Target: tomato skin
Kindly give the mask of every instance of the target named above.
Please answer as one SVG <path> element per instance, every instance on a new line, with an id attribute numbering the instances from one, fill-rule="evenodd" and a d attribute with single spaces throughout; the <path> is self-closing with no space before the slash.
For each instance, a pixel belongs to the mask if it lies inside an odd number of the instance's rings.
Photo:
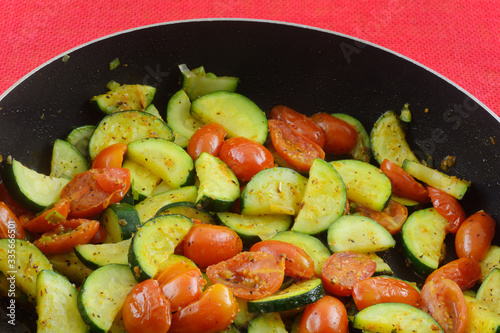
<path id="1" fill-rule="evenodd" d="M 249 139 L 242 137 L 237 137 L 226 140 L 222 144 L 219 153 L 219 158 L 228 165 L 238 179 L 245 181 L 249 181 L 255 174 L 262 170 L 274 167 L 274 158 L 270 151 L 262 145 Z"/>
<path id="2" fill-rule="evenodd" d="M 91 240 L 98 230 L 100 225 L 99 221 L 84 219 L 71 219 L 59 225 L 55 228 L 45 233 L 38 239 L 32 243 L 39 248 L 42 252 L 47 254 L 62 253 L 68 252 L 73 250 L 74 246 L 88 243 Z"/>
<path id="3" fill-rule="evenodd" d="M 155 278 L 158 282 L 163 293 L 170 301 L 172 311 L 177 311 L 188 305 L 190 303 L 198 299 L 203 294 L 203 288 L 207 282 L 203 277 L 202 273 L 197 267 L 190 265 L 185 262 L 180 262 L 169 266 L 159 272 Z"/>
<path id="4" fill-rule="evenodd" d="M 231 324 L 235 317 L 239 309 L 238 304 L 234 296 L 228 288 L 220 284 L 214 284 L 208 288 L 198 300 L 189 304 L 189 305 L 173 314 L 172 319 L 172 324 L 169 333 L 197 333 L 201 332 L 208 333 L 213 333 L 222 330 Z"/>
<path id="5" fill-rule="evenodd" d="M 281 105 L 277 105 L 271 110 L 270 115 L 270 119 L 274 119 L 282 121 L 294 129 L 303 136 L 314 142 L 323 148 L 325 141 L 325 134 L 322 128 L 317 123 L 307 116 L 292 109 L 286 106 Z"/>
<path id="6" fill-rule="evenodd" d="M 16 215 L 12 211 L 6 203 L 0 201 L 0 238 L 7 238 L 26 239 L 26 233 L 20 221 Z"/>
<path id="7" fill-rule="evenodd" d="M 483 211 L 478 212 L 473 214 L 466 219 L 459 227 L 455 237 L 455 245 L 456 253 L 459 258 L 469 257 L 479 261 L 484 257 L 490 246 L 495 234 L 495 221 L 493 218 Z"/>
<path id="8" fill-rule="evenodd" d="M 334 295 L 339 297 L 346 296 L 351 296 L 353 287 L 356 283 L 372 276 L 376 269 L 376 264 L 369 256 L 365 254 L 347 251 L 345 252 L 338 252 L 331 255 L 325 262 L 322 269 L 321 277 L 325 290 Z"/>
<path id="9" fill-rule="evenodd" d="M 194 133 L 189 140 L 187 148 L 187 152 L 195 161 L 202 152 L 206 152 L 212 155 L 217 157 L 219 155 L 219 151 L 222 144 L 226 135 L 225 129 L 220 125 L 216 123 L 210 123 L 204 125 L 197 130 Z"/>
<path id="10" fill-rule="evenodd" d="M 314 268 L 314 263 L 310 256 L 301 248 L 293 244 L 275 240 L 266 240 L 254 244 L 250 249 L 251 252 L 264 252 L 275 255 L 276 257 L 285 256 L 285 275 L 290 277 L 305 278 L 310 279 L 316 276 Z"/>
<path id="11" fill-rule="evenodd" d="M 78 218 L 84 218 L 93 216 L 100 213 L 111 204 L 119 202 L 125 195 L 129 189 L 131 184 L 130 171 L 124 168 L 116 168 L 111 167 L 107 168 L 91 169 L 75 176 L 63 189 L 60 194 L 61 199 L 67 198 L 70 202 L 70 211 L 68 216 Z"/>
<path id="12" fill-rule="evenodd" d="M 278 154 L 280 156 L 295 169 L 300 172 L 308 172 L 315 158 L 325 159 L 325 153 L 319 145 L 303 136 L 292 128 L 288 126 L 285 122 L 279 120 L 271 119 L 268 121 L 269 131 L 273 146 Z"/>
<path id="13" fill-rule="evenodd" d="M 63 198 L 43 211 L 37 216 L 27 222 L 23 224 L 24 228 L 29 231 L 39 233 L 43 233 L 53 229 L 59 224 L 64 222 L 68 216 L 69 212 L 70 204 L 69 200 L 67 198 Z M 60 214 L 57 218 L 51 219 L 49 214 L 55 214 Z M 47 216 L 49 216 L 49 220 L 47 220 Z"/>
<path id="14" fill-rule="evenodd" d="M 314 303 L 307 305 L 303 313 L 298 330 L 299 333 L 323 333 L 334 332 L 345 333 L 349 332 L 348 327 L 348 318 L 346 309 L 344 305 L 341 301 L 334 297 L 326 295 Z"/>
<path id="15" fill-rule="evenodd" d="M 106 240 L 107 234 L 106 229 L 101 225 L 100 225 L 96 233 L 91 239 L 89 242 L 89 243 L 94 244 L 98 244 L 104 242 L 105 238 Z"/>
<path id="16" fill-rule="evenodd" d="M 387 159 L 386 159 L 381 163 L 380 168 L 386 176 L 390 179 L 392 186 L 392 192 L 399 196 L 417 201 L 420 203 L 427 203 L 429 200 L 429 195 L 428 191 L 422 184 L 417 181 L 409 174 L 405 170 L 395 163 Z"/>
<path id="17" fill-rule="evenodd" d="M 317 113 L 311 116 L 311 119 L 319 125 L 323 130 L 325 134 L 325 143 L 323 149 L 329 154 L 339 155 L 348 154 L 356 145 L 358 138 L 358 133 L 354 127 L 346 122 L 327 113 Z"/>
<path id="18" fill-rule="evenodd" d="M 433 187 L 428 186 L 427 189 L 432 203 L 437 212 L 448 220 L 447 231 L 453 234 L 455 234 L 461 224 L 465 221 L 467 217 L 465 212 L 458 200 L 452 196 L 445 192 Z"/>
<path id="19" fill-rule="evenodd" d="M 184 247 L 183 252 L 185 256 L 195 262 L 201 268 L 205 268 L 213 264 L 229 259 L 241 251 L 243 247 L 241 238 L 231 229 L 224 226 L 205 224 L 195 224 L 188 233 L 184 239 Z"/>
<path id="20" fill-rule="evenodd" d="M 116 143 L 109 146 L 100 151 L 94 160 L 91 168 L 102 168 L 113 167 L 120 168 L 122 165 L 124 156 L 127 151 L 128 147 L 125 143 Z"/>
<path id="21" fill-rule="evenodd" d="M 419 308 L 433 317 L 440 325 L 445 333 L 461 333 L 465 332 L 467 317 L 467 306 L 462 292 L 456 283 L 448 279 L 441 279 L 438 281 L 430 281 L 424 284 L 420 294 Z"/>
<path id="22" fill-rule="evenodd" d="M 163 295 L 157 281 L 152 279 L 149 279 L 136 284 L 126 298 L 122 309 L 123 321 L 124 326 L 127 332 L 132 333 L 164 333 L 168 332 L 171 324 L 172 318 L 170 305 L 170 301 Z"/>
<path id="23" fill-rule="evenodd" d="M 387 207 L 381 212 L 376 211 L 368 207 L 358 204 L 355 205 L 355 212 L 372 219 L 376 221 L 380 224 L 392 235 L 399 233 L 401 229 L 403 224 L 406 220 L 408 216 L 408 209 L 403 205 L 391 199 Z"/>
<path id="24" fill-rule="evenodd" d="M 259 299 L 270 295 L 279 289 L 283 281 L 285 273 L 285 259 L 265 252 L 241 252 L 230 259 L 208 267 L 206 272 L 210 280 L 214 283 L 220 283 L 226 286 L 233 292 L 235 296 L 247 299 Z"/>
<path id="25" fill-rule="evenodd" d="M 358 310 L 361 310 L 371 305 L 382 303 L 387 303 L 391 302 L 400 303 L 405 303 L 417 307 L 420 296 L 419 291 L 407 282 L 394 278 L 382 276 L 375 276 L 358 282 L 354 285 L 352 295 Z"/>
<path id="26" fill-rule="evenodd" d="M 481 276 L 481 269 L 478 261 L 468 257 L 464 257 L 452 261 L 440 267 L 436 270 L 431 273 L 426 279 L 426 283 L 432 280 L 436 282 L 444 278 L 449 279 L 455 282 L 462 290 L 466 290 L 472 288 Z"/>

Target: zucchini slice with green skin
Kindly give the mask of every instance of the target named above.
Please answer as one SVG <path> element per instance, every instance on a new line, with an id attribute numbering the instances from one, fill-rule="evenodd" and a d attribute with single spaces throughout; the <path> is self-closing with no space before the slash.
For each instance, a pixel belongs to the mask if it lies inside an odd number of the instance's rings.
<path id="1" fill-rule="evenodd" d="M 437 322 L 427 313 L 417 308 L 407 304 L 401 303 L 382 303 L 370 306 L 357 313 L 354 317 L 353 323 L 353 327 L 368 332 L 385 332 L 389 333 L 400 332 L 444 332 Z"/>
<path id="2" fill-rule="evenodd" d="M 240 196 L 240 188 L 238 179 L 229 167 L 222 161 L 219 158 L 205 152 L 199 155 L 195 162 L 196 173 L 200 183 L 196 200 L 196 205 L 208 211 L 218 212 L 227 210 Z"/>
<path id="3" fill-rule="evenodd" d="M 192 185 L 194 182 L 194 167 L 192 158 L 188 155 L 186 151 L 172 141 L 159 138 L 145 138 L 129 143 L 127 151 L 126 158 L 143 166 L 150 170 L 153 174 L 158 176 L 165 181 L 173 189 L 183 186 Z"/>
<path id="4" fill-rule="evenodd" d="M 357 160 L 339 160 L 330 162 L 330 163 L 340 175 L 345 184 L 347 191 L 347 198 L 350 200 L 368 207 L 377 211 L 382 211 L 389 203 L 392 193 L 392 185 L 388 177 L 378 168 L 368 163 Z"/>
<path id="5" fill-rule="evenodd" d="M 126 203 L 117 203 L 109 206 L 101 213 L 100 220 L 101 225 L 105 228 L 107 235 L 103 243 L 116 243 L 131 238 L 141 224 L 139 215 L 135 207 Z"/>
<path id="6" fill-rule="evenodd" d="M 65 139 L 68 142 L 78 149 L 82 155 L 86 158 L 88 158 L 89 151 L 88 148 L 89 141 L 96 127 L 95 125 L 85 125 L 76 128 L 71 131 Z"/>
<path id="7" fill-rule="evenodd" d="M 181 89 L 174 94 L 170 99 L 167 106 L 166 120 L 171 129 L 175 132 L 189 140 L 196 130 L 205 124 L 191 115 L 190 108 L 191 110 L 191 102 L 185 91 Z"/>
<path id="8" fill-rule="evenodd" d="M 52 266 L 47 258 L 36 246 L 29 242 L 22 240 L 0 239 L 0 272 L 4 274 L 7 278 L 15 277 L 15 282 L 16 288 L 25 293 L 31 303 L 35 304 L 37 295 L 36 285 L 37 275 L 43 270 L 52 270 Z"/>
<path id="9" fill-rule="evenodd" d="M 153 192 L 157 185 L 161 182 L 161 178 L 153 173 L 146 167 L 140 164 L 129 159 L 125 158 L 122 164 L 122 167 L 127 169 L 130 171 L 131 181 L 131 187 L 132 191 L 138 195 L 138 201 L 141 201 L 150 196 Z"/>
<path id="10" fill-rule="evenodd" d="M 418 163 L 418 159 L 414 154 L 408 144 L 405 133 L 400 118 L 396 115 L 394 111 L 387 111 L 376 121 L 370 133 L 371 147 L 374 159 L 380 164 L 386 159 L 387 159 L 401 167 L 405 159 L 406 160 L 410 160 Z"/>
<path id="11" fill-rule="evenodd" d="M 234 92 L 224 91 L 215 91 L 204 95 L 192 102 L 191 109 L 191 114 L 200 120 L 204 123 L 218 123 L 225 129 L 229 138 L 241 136 L 257 142 L 263 144 L 266 140 L 268 132 L 268 127 L 266 115 L 253 101 L 242 95 Z"/>
<path id="12" fill-rule="evenodd" d="M 476 298 L 491 309 L 495 313 L 500 316 L 500 268 L 494 268 L 488 275 L 482 283 L 476 293 Z"/>
<path id="13" fill-rule="evenodd" d="M 88 171 L 88 164 L 86 159 L 78 149 L 68 142 L 60 139 L 56 139 L 53 146 L 51 164 L 51 170 L 49 176 L 54 177 L 72 179 L 76 174 Z"/>
<path id="14" fill-rule="evenodd" d="M 150 137 L 161 138 L 172 142 L 174 138 L 172 131 L 164 121 L 157 117 L 148 113 L 140 111 L 124 111 L 112 113 L 106 116 L 99 122 L 89 141 L 89 156 L 92 161 L 101 150 L 113 144 L 118 143 L 128 144 L 134 141 Z"/>
<path id="15" fill-rule="evenodd" d="M 279 313 L 263 313 L 251 320 L 248 326 L 248 333 L 260 333 L 264 332 L 281 333 L 287 333 L 285 325 Z"/>
<path id="16" fill-rule="evenodd" d="M 379 252 L 387 250 L 395 246 L 396 242 L 392 236 L 382 225 L 370 218 L 360 215 L 344 215 L 333 222 L 328 229 L 327 239 L 331 252 L 340 252 L 349 251 L 363 253 Z"/>
<path id="17" fill-rule="evenodd" d="M 190 70 L 184 63 L 178 66 L 182 74 L 182 87 L 183 89 L 192 101 L 208 93 L 221 90 L 235 92 L 239 81 L 238 77 L 222 76 L 217 76 L 212 73 L 206 73 L 203 66 Z"/>
<path id="18" fill-rule="evenodd" d="M 479 280 L 484 281 L 486 278 L 494 268 L 496 268 L 500 269 L 500 246 L 495 245 L 491 245 L 484 257 L 480 261 L 479 263 L 481 268 L 481 276 Z"/>
<path id="19" fill-rule="evenodd" d="M 295 219 L 292 230 L 308 234 L 318 234 L 328 229 L 332 222 L 341 217 L 344 213 L 347 198 L 346 193 L 346 188 L 342 179 L 339 174 L 329 163 L 317 158 L 313 162 L 309 172 L 309 177 L 300 206 L 300 209 Z"/>
<path id="20" fill-rule="evenodd" d="M 248 304 L 248 311 L 254 313 L 266 313 L 284 311 L 301 308 L 302 307 L 315 302 L 325 295 L 325 291 L 320 278 L 316 278 L 309 280 L 304 280 L 294 283 L 290 286 L 270 296 L 261 299 L 249 301 Z"/>
<path id="21" fill-rule="evenodd" d="M 144 223 L 148 220 L 154 217 L 158 211 L 160 209 L 166 205 L 175 202 L 195 202 L 197 195 L 198 191 L 197 187 L 193 185 L 156 194 L 151 196 L 140 202 L 134 206 L 138 212 L 141 223 Z"/>
<path id="22" fill-rule="evenodd" d="M 172 214 L 178 214 L 183 215 L 191 219 L 199 220 L 207 224 L 215 224 L 215 218 L 208 212 L 198 207 L 192 202 L 175 202 L 166 205 L 157 211 L 156 217 L 157 216 Z"/>
<path id="23" fill-rule="evenodd" d="M 240 237 L 245 244 L 250 245 L 262 240 L 270 238 L 279 232 L 288 230 L 292 222 L 292 217 L 289 215 L 280 214 L 270 215 L 243 215 L 227 212 L 220 212 L 215 215 L 219 223 L 228 227 L 235 231 Z"/>
<path id="24" fill-rule="evenodd" d="M 132 289 L 137 282 L 127 265 L 113 264 L 109 264 L 98 269 L 92 272 L 81 287 L 78 296 L 78 307 L 80 314 L 85 322 L 90 326 L 92 332 L 108 332 L 113 323 L 115 318 L 122 308 L 127 295 Z"/>
<path id="25" fill-rule="evenodd" d="M 316 274 L 321 275 L 322 268 L 326 260 L 330 257 L 331 253 L 327 247 L 317 238 L 313 236 L 306 234 L 300 233 L 289 230 L 287 231 L 280 232 L 271 238 L 271 240 L 277 240 L 293 244 L 301 248 L 310 256 L 313 261 Z"/>
<path id="26" fill-rule="evenodd" d="M 36 284 L 37 288 L 37 302 L 36 311 L 38 316 L 37 323 L 37 332 L 63 333 L 72 332 L 78 333 L 81 332 L 89 332 L 89 328 L 82 318 L 79 312 L 77 303 L 78 291 L 65 276 L 50 270 L 42 270 L 38 275 Z"/>
<path id="27" fill-rule="evenodd" d="M 18 161 L 9 157 L 2 164 L 2 176 L 3 182 L 8 192 L 14 199 L 25 207 L 35 212 L 39 212 L 59 200 L 60 192 L 69 181 L 68 179 L 47 176 L 37 172 L 25 166 Z"/>
<path id="28" fill-rule="evenodd" d="M 414 269 L 419 275 L 426 276 L 438 268 L 441 255 L 442 248 L 446 234 L 447 220 L 442 216 L 433 208 L 429 208 L 416 211 L 410 215 L 403 225 L 401 230 L 401 234 L 403 246 L 403 253 L 409 261 Z"/>
<path id="29" fill-rule="evenodd" d="M 128 259 L 129 265 L 136 279 L 140 281 L 155 277 L 158 272 L 163 266 L 169 255 L 173 254 L 176 246 L 179 244 L 189 231 L 193 224 L 192 220 L 182 215 L 163 215 L 152 219 L 143 224 L 132 239 L 132 243 L 129 250 Z"/>
<path id="30" fill-rule="evenodd" d="M 376 265 L 376 269 L 373 275 L 375 276 L 384 275 L 392 276 L 394 272 L 393 271 L 391 267 L 379 256 L 375 253 L 366 253 L 371 259 L 375 261 Z"/>
<path id="31" fill-rule="evenodd" d="M 352 158 L 369 163 L 371 159 L 371 148 L 370 137 L 361 122 L 355 118 L 349 115 L 342 113 L 335 113 L 331 115 L 336 117 L 346 122 L 354 127 L 358 135 L 358 139 L 356 144 L 349 154 Z"/>
<path id="32" fill-rule="evenodd" d="M 88 276 L 93 270 L 84 265 L 74 252 L 73 250 L 69 252 L 62 253 L 56 254 L 46 254 L 47 258 L 52 265 L 54 271 L 56 271 L 61 274 L 68 278 L 70 282 L 76 285 L 81 285 Z"/>
<path id="33" fill-rule="evenodd" d="M 465 300 L 467 307 L 467 320 L 466 325 L 465 332 L 500 333 L 500 316 L 494 312 L 490 309 L 484 304 L 476 298 L 464 295 Z"/>
<path id="34" fill-rule="evenodd" d="M 405 160 L 402 167 L 407 172 L 414 177 L 430 186 L 437 188 L 451 195 L 457 199 L 462 199 L 470 186 L 470 182 L 458 178 L 454 176 L 451 176 L 437 170 L 413 161 Z"/>
<path id="35" fill-rule="evenodd" d="M 294 170 L 282 167 L 277 167 L 259 171 L 247 184 L 241 195 L 241 210 L 242 214 L 254 215 L 267 214 L 280 214 L 295 215 L 298 213 L 308 179 Z"/>
<path id="36" fill-rule="evenodd" d="M 143 111 L 151 104 L 156 92 L 156 88 L 151 86 L 135 84 L 133 85 L 123 84 L 103 94 L 92 97 L 91 102 L 100 110 L 104 113 L 108 114 L 120 111 L 135 110 Z"/>
<path id="37" fill-rule="evenodd" d="M 127 239 L 116 243 L 89 244 L 75 245 L 74 252 L 84 265 L 91 269 L 98 269 L 98 268 L 112 263 L 126 265 L 128 264 L 128 254 L 131 242 L 131 239 Z"/>
<path id="38" fill-rule="evenodd" d="M 247 330 L 249 324 L 251 320 L 255 318 L 257 314 L 249 312 L 248 309 L 248 304 L 249 300 L 238 297 L 235 297 L 238 304 L 238 309 L 239 309 L 233 322 L 233 325 L 237 328 L 243 331 Z"/>

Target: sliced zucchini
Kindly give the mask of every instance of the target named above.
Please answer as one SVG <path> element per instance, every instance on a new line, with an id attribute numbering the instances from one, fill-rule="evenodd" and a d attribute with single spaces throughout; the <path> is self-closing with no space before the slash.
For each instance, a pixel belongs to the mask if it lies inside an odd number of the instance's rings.
<path id="1" fill-rule="evenodd" d="M 131 187 L 132 191 L 138 195 L 138 201 L 141 201 L 152 194 L 157 185 L 161 182 L 161 178 L 153 173 L 146 167 L 127 158 L 125 158 L 123 162 L 122 167 L 127 169 L 130 171 L 131 181 Z"/>
<path id="2" fill-rule="evenodd" d="M 46 256 L 50 263 L 51 263 L 54 270 L 63 275 L 72 283 L 76 285 L 81 285 L 88 276 L 93 270 L 84 265 L 74 252 L 68 252 L 57 254 L 46 254 Z"/>
<path id="3" fill-rule="evenodd" d="M 131 238 L 115 243 L 89 244 L 75 245 L 74 252 L 81 262 L 91 269 L 95 269 L 112 263 L 126 265 L 128 264 L 128 255 L 131 242 Z"/>
<path id="4" fill-rule="evenodd" d="M 291 230 L 308 234 L 318 234 L 328 229 L 332 222 L 343 215 L 347 199 L 346 192 L 346 188 L 342 179 L 337 171 L 328 163 L 321 159 L 316 158 L 313 162 L 309 172 L 309 177 L 300 206 L 300 208 Z"/>
<path id="5" fill-rule="evenodd" d="M 367 132 L 361 122 L 355 118 L 349 115 L 342 113 L 335 113 L 331 115 L 336 117 L 346 122 L 354 127 L 358 135 L 358 139 L 356 144 L 349 154 L 355 159 L 365 162 L 370 162 L 371 156 L 371 147 L 370 138 Z"/>
<path id="6" fill-rule="evenodd" d="M 263 313 L 251 320 L 248 326 L 248 333 L 260 333 L 264 332 L 275 333 L 287 333 L 284 323 L 279 313 Z"/>
<path id="7" fill-rule="evenodd" d="M 95 125 L 85 125 L 76 128 L 71 131 L 68 135 L 65 140 L 71 144 L 80 151 L 81 154 L 87 159 L 89 151 L 88 149 L 88 145 L 90 138 L 96 127 Z"/>
<path id="8" fill-rule="evenodd" d="M 270 296 L 261 299 L 248 301 L 248 312 L 257 313 L 266 313 L 282 311 L 286 311 L 303 307 L 309 304 L 313 303 L 321 298 L 326 294 L 320 278 L 316 278 L 309 280 L 304 280 L 294 283 L 290 286 Z"/>
<path id="9" fill-rule="evenodd" d="M 269 215 L 243 215 L 227 212 L 219 212 L 216 216 L 219 223 L 228 227 L 235 231 L 240 237 L 244 243 L 249 245 L 265 239 L 269 239 L 279 232 L 288 230 L 292 222 L 292 219 L 290 215 L 281 214 Z"/>
<path id="10" fill-rule="evenodd" d="M 470 185 L 470 182 L 458 178 L 454 176 L 450 176 L 437 170 L 416 162 L 408 160 L 405 160 L 402 167 L 407 172 L 414 177 L 430 186 L 437 188 L 449 194 L 458 199 L 462 199 Z"/>
<path id="11" fill-rule="evenodd" d="M 108 114 L 120 111 L 133 110 L 144 111 L 152 101 L 156 92 L 156 88 L 151 86 L 135 84 L 133 85 L 123 84 L 103 94 L 92 97 L 91 102 L 100 110 L 106 114 Z"/>
<path id="12" fill-rule="evenodd" d="M 144 110 L 144 112 L 151 114 L 158 118 L 162 119 L 162 118 L 158 110 L 155 106 L 154 104 L 149 104 Z"/>
<path id="13" fill-rule="evenodd" d="M 89 328 L 82 318 L 79 312 L 77 302 L 78 291 L 64 275 L 48 270 L 42 270 L 38 275 L 36 284 L 37 290 L 37 302 L 36 311 L 38 316 L 37 323 L 37 332 L 63 333 L 72 332 L 89 332 Z"/>
<path id="14" fill-rule="evenodd" d="M 193 184 L 194 182 L 194 167 L 192 158 L 188 155 L 186 151 L 174 143 L 168 140 L 159 138 L 145 138 L 129 143 L 127 151 L 126 158 L 143 166 L 162 179 L 173 189 Z"/>
<path id="15" fill-rule="evenodd" d="M 494 312 L 500 316 L 500 268 L 494 268 L 488 275 L 481 285 L 477 291 L 476 298 L 479 300 Z"/>
<path id="16" fill-rule="evenodd" d="M 446 233 L 447 220 L 442 216 L 433 208 L 429 208 L 416 211 L 410 215 L 403 225 L 401 231 L 403 246 L 403 253 L 409 261 L 417 273 L 425 277 L 438 267 L 442 254 L 442 250 Z"/>
<path id="17" fill-rule="evenodd" d="M 280 167 L 276 167 L 263 170 L 256 174 L 247 184 L 241 195 L 241 208 L 242 214 L 254 215 L 267 214 L 280 214 L 295 215 L 298 213 L 308 179 L 291 169 Z"/>
<path id="18" fill-rule="evenodd" d="M 395 332 L 444 332 L 439 325 L 429 314 L 417 308 L 407 304 L 399 303 L 380 303 L 366 308 L 357 313 L 354 317 L 353 323 L 353 327 L 368 332 L 394 333 Z"/>
<path id="19" fill-rule="evenodd" d="M 90 327 L 93 332 L 107 332 L 111 327 L 116 316 L 121 310 L 127 295 L 132 289 L 136 283 L 133 275 L 127 265 L 113 264 L 109 264 L 98 269 L 92 272 L 81 287 L 78 296 L 78 308 L 83 319 Z"/>
<path id="20" fill-rule="evenodd" d="M 196 130 L 205 124 L 191 115 L 190 111 L 191 107 L 191 103 L 189 98 L 185 91 L 181 89 L 172 96 L 168 102 L 166 118 L 168 124 L 174 132 L 189 140 Z"/>
<path id="21" fill-rule="evenodd" d="M 496 268 L 500 269 L 500 246 L 495 245 L 491 245 L 487 252 L 483 258 L 480 262 L 481 272 L 481 276 L 479 280 L 484 281 L 486 278 L 494 268 Z"/>
<path id="22" fill-rule="evenodd" d="M 170 141 L 174 139 L 172 131 L 164 121 L 148 113 L 139 111 L 123 111 L 110 114 L 104 117 L 98 124 L 89 141 L 89 155 L 92 161 L 102 149 L 116 143 L 121 143 L 128 144 L 134 141 L 150 137 L 155 137 L 164 139 Z"/>
<path id="23" fill-rule="evenodd" d="M 207 224 L 215 224 L 215 220 L 213 216 L 208 212 L 198 207 L 192 202 L 175 202 L 166 205 L 157 211 L 156 217 L 157 216 L 171 214 L 178 214 L 183 215 L 191 219 L 195 219 Z"/>
<path id="24" fill-rule="evenodd" d="M 51 170 L 49 175 L 52 177 L 65 178 L 72 179 L 76 174 L 88 171 L 88 164 L 86 159 L 77 148 L 68 142 L 60 139 L 56 139 L 53 146 L 51 164 Z"/>
<path id="25" fill-rule="evenodd" d="M 206 73 L 203 66 L 191 70 L 184 64 L 180 64 L 179 68 L 182 74 L 182 87 L 183 89 L 192 101 L 199 97 L 211 92 L 223 90 L 232 92 L 236 91 L 239 79 L 237 77 L 223 76 L 217 76 L 212 73 Z"/>
<path id="26" fill-rule="evenodd" d="M 286 231 L 280 232 L 271 238 L 271 240 L 277 240 L 293 244 L 303 249 L 312 259 L 314 263 L 315 272 L 320 276 L 321 274 L 322 268 L 325 262 L 330 256 L 331 254 L 328 248 L 317 238 L 313 236 L 289 230 L 290 231 Z"/>
<path id="27" fill-rule="evenodd" d="M 408 144 L 404 130 L 401 121 L 394 111 L 387 111 L 375 122 L 370 135 L 372 152 L 376 161 L 380 164 L 386 159 L 390 160 L 400 166 L 402 166 L 404 160 L 410 160 L 418 163 L 418 160 L 412 151 Z"/>
<path id="28" fill-rule="evenodd" d="M 382 211 L 389 203 L 392 193 L 392 186 L 388 177 L 378 168 L 368 163 L 352 159 L 350 160 L 342 160 L 329 162 L 340 175 L 345 184 L 347 191 L 347 198 L 350 200 L 368 207 L 377 211 Z"/>
<path id="29" fill-rule="evenodd" d="M 195 162 L 195 169 L 200 183 L 196 200 L 196 205 L 208 211 L 213 211 L 217 212 L 226 210 L 240 197 L 240 188 L 238 179 L 227 165 L 218 158 L 203 151 Z"/>
<path id="30" fill-rule="evenodd" d="M 106 243 L 116 243 L 131 238 L 141 224 L 139 215 L 134 206 L 124 203 L 119 203 L 108 206 L 101 214 L 100 219 L 101 225 L 105 228 L 107 235 L 104 241 Z"/>
<path id="31" fill-rule="evenodd" d="M 420 204 L 419 202 L 411 199 L 401 197 L 394 194 L 392 194 L 391 199 L 405 206 L 410 209 L 414 209 L 418 207 Z"/>
<path id="32" fill-rule="evenodd" d="M 238 304 L 238 312 L 233 322 L 233 325 L 237 328 L 241 330 L 246 330 L 251 320 L 255 318 L 257 314 L 249 312 L 248 309 L 248 299 L 244 299 L 239 297 L 235 297 Z"/>
<path id="33" fill-rule="evenodd" d="M 389 249 L 395 246 L 396 242 L 389 232 L 381 225 L 372 219 L 361 215 L 344 215 L 333 222 L 328 229 L 327 239 L 331 252 L 340 252 L 349 251 L 361 253 L 381 252 Z"/>
<path id="34" fill-rule="evenodd" d="M 262 144 L 266 141 L 268 130 L 267 118 L 265 114 L 253 101 L 242 95 L 234 92 L 222 91 L 216 91 L 202 96 L 194 101 L 191 106 L 191 114 L 200 120 L 204 123 L 218 123 L 225 129 L 229 138 L 241 136 Z"/>
<path id="35" fill-rule="evenodd" d="M 7 239 L 0 239 L 0 272 L 4 274 L 8 279 L 14 276 L 16 287 L 27 295 L 30 302 L 35 303 L 37 295 L 36 290 L 36 285 L 37 275 L 43 270 L 52 270 L 52 265 L 43 253 L 34 245 L 28 241 Z"/>
<path id="36" fill-rule="evenodd" d="M 59 200 L 59 195 L 64 186 L 70 181 L 67 179 L 47 176 L 37 172 L 25 166 L 18 161 L 9 157 L 2 162 L 2 177 L 4 185 L 11 196 L 17 201 L 25 207 L 33 211 L 38 212 Z"/>
<path id="37" fill-rule="evenodd" d="M 465 332 L 478 333 L 500 333 L 500 316 L 491 310 L 484 304 L 476 298 L 464 295 L 465 300 L 467 307 L 467 318 Z"/>
<path id="38" fill-rule="evenodd" d="M 375 253 L 366 253 L 371 259 L 375 261 L 376 265 L 376 269 L 374 273 L 374 275 L 393 275 L 393 271 L 391 267 L 379 256 Z"/>
<path id="39" fill-rule="evenodd" d="M 189 231 L 193 224 L 192 220 L 182 215 L 163 215 L 154 218 L 144 223 L 132 239 L 128 257 L 129 265 L 136 279 L 140 281 L 154 277 L 163 266 L 169 255 L 173 254 L 175 248 L 182 240 Z"/>
<path id="40" fill-rule="evenodd" d="M 195 186 L 189 186 L 160 193 L 147 198 L 135 205 L 135 207 L 139 215 L 141 223 L 143 223 L 155 216 L 159 209 L 170 203 L 177 202 L 195 202 L 197 196 L 198 188 Z"/>

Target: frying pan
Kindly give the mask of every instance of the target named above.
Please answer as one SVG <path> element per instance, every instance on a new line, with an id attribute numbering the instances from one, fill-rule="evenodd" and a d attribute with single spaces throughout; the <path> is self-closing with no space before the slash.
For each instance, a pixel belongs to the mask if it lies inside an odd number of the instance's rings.
<path id="1" fill-rule="evenodd" d="M 279 103 L 309 115 L 319 112 L 340 112 L 349 114 L 361 121 L 369 132 L 378 117 L 387 110 L 399 111 L 405 103 L 409 103 L 413 118 L 406 135 L 418 158 L 432 157 L 437 168 L 441 160 L 448 155 L 456 156 L 456 163 L 447 173 L 471 181 L 472 185 L 462 202 L 468 215 L 482 209 L 498 221 L 496 230 L 500 229 L 500 212 L 498 208 L 500 189 L 500 146 L 495 144 L 500 128 L 500 119 L 478 100 L 459 87 L 438 74 L 411 60 L 381 47 L 345 35 L 310 27 L 273 21 L 230 19 L 207 19 L 164 23 L 125 31 L 83 45 L 55 58 L 31 72 L 0 97 L 0 153 L 4 158 L 11 155 L 27 166 L 48 174 L 53 140 L 66 136 L 73 127 L 96 123 L 104 116 L 90 105 L 89 98 L 106 90 L 105 86 L 111 79 L 121 83 L 142 83 L 157 87 L 154 104 L 164 116 L 169 97 L 179 89 L 179 64 L 184 63 L 192 69 L 203 65 L 208 72 L 240 77 L 238 92 L 250 98 L 266 112 Z M 416 279 L 396 249 L 385 257 L 397 275 L 403 278 Z M 109 62 L 118 57 L 121 65 L 113 70 L 109 70 Z M 492 242 L 500 246 L 500 231 Z M 34 317 L 26 316 L 26 323 Z"/>

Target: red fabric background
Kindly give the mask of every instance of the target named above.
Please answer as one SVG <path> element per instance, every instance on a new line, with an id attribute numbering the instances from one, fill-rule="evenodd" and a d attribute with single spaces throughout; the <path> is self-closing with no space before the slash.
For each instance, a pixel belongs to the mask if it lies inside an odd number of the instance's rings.
<path id="1" fill-rule="evenodd" d="M 497 0 L 364 0 L 352 1 L 330 0 L 243 0 L 239 1 L 227 0 L 204 1 L 200 0 L 145 0 L 141 1 L 133 0 L 108 1 L 100 0 L 0 0 L 0 19 L 0 93 L 2 93 L 23 76 L 46 61 L 80 44 L 108 34 L 139 26 L 168 21 L 213 17 L 252 18 L 282 21 L 308 25 L 343 33 L 375 43 L 400 53 L 432 69 L 453 81 L 477 98 L 500 116 L 500 5 Z"/>

